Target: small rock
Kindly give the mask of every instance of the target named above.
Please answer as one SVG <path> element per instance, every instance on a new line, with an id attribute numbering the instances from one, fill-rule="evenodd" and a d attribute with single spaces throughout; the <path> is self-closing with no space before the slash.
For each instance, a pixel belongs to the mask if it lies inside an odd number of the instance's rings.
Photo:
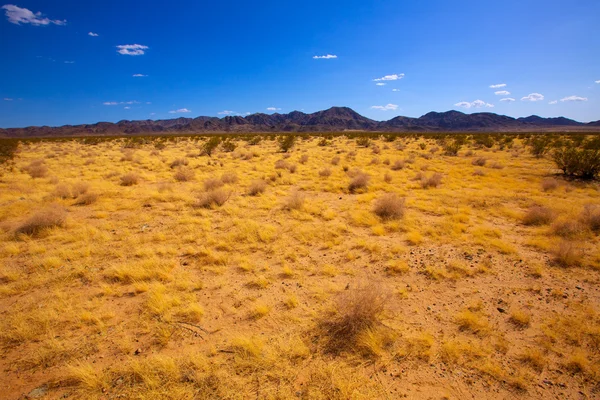
<path id="1" fill-rule="evenodd" d="M 48 392 L 48 387 L 45 385 L 39 387 L 34 389 L 28 394 L 28 398 L 40 398 L 46 396 L 46 395 Z"/>
<path id="2" fill-rule="evenodd" d="M 139 348 L 134 351 L 134 355 L 138 355 L 143 351 Z"/>
<path id="3" fill-rule="evenodd" d="M 499 307 L 497 309 L 500 313 L 504 313 L 507 311 L 503 308 Z"/>

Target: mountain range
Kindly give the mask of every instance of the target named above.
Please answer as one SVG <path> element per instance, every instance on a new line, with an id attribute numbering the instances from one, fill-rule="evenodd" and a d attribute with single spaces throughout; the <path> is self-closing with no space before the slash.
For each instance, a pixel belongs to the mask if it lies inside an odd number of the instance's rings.
<path id="1" fill-rule="evenodd" d="M 584 123 L 562 117 L 552 118 L 544 118 L 537 116 L 514 118 L 487 112 L 467 114 L 458 111 L 430 112 L 418 118 L 399 116 L 386 121 L 377 121 L 364 117 L 348 107 L 333 107 L 328 109 L 309 114 L 297 111 L 284 114 L 275 113 L 271 114 L 257 113 L 245 116 L 226 116 L 222 118 L 201 116 L 196 118 L 180 118 L 161 120 L 123 120 L 116 123 L 104 122 L 79 125 L 66 125 L 58 127 L 40 126 L 0 129 L 0 137 L 10 138 L 79 136 L 108 135 L 166 134 L 171 133 L 229 133 L 266 132 L 325 132 L 355 130 L 360 131 L 413 132 L 529 131 L 544 130 L 542 131 L 600 130 L 600 121 Z"/>

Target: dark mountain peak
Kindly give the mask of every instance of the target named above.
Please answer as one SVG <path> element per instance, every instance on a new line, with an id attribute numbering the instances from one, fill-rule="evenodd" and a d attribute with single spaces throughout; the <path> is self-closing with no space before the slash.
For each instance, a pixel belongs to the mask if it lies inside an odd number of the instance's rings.
<path id="1" fill-rule="evenodd" d="M 423 115 L 418 119 L 435 119 L 453 117 L 465 116 L 467 114 L 454 110 L 448 110 L 450 111 L 442 112 L 435 112 L 433 111 Z"/>
<path id="2" fill-rule="evenodd" d="M 535 115 L 530 115 L 532 116 L 518 118 L 519 121 L 531 124 L 546 126 L 576 126 L 583 125 L 582 123 L 563 117 L 545 118 Z"/>

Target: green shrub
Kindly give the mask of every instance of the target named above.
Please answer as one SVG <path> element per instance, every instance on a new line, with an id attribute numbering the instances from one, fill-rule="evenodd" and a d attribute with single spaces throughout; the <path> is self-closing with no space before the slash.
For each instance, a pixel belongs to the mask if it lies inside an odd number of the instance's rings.
<path id="1" fill-rule="evenodd" d="M 584 148 L 580 149 L 573 147 L 563 147 L 553 151 L 552 157 L 557 167 L 562 170 L 565 175 L 576 177 L 583 179 L 595 179 L 600 173 L 600 150 L 596 149 L 588 149 Z"/>

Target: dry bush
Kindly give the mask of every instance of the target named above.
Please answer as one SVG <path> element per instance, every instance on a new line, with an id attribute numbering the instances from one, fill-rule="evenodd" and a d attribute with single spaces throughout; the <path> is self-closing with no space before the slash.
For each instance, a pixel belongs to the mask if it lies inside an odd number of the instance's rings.
<path id="1" fill-rule="evenodd" d="M 288 169 L 290 173 L 295 173 L 297 169 L 297 165 L 295 164 L 290 164 L 289 166 L 288 164 Z"/>
<path id="2" fill-rule="evenodd" d="M 557 180 L 553 178 L 544 178 L 541 183 L 542 189 L 545 193 L 546 192 L 552 191 L 558 188 L 559 184 Z"/>
<path id="3" fill-rule="evenodd" d="M 474 177 L 475 176 L 485 176 L 485 172 L 483 170 L 479 169 L 478 169 L 473 172 Z"/>
<path id="4" fill-rule="evenodd" d="M 490 168 L 497 169 L 502 169 L 504 168 L 504 164 L 503 166 L 502 164 L 498 162 L 494 162 L 494 163 L 490 165 Z"/>
<path id="5" fill-rule="evenodd" d="M 301 164 L 305 164 L 308 161 L 309 157 L 307 154 L 303 154 L 300 158 L 299 161 Z"/>
<path id="6" fill-rule="evenodd" d="M 53 205 L 34 214 L 17 226 L 14 232 L 17 234 L 22 234 L 35 236 L 45 229 L 63 226 L 66 220 L 67 214 L 65 209 L 57 205 Z"/>
<path id="7" fill-rule="evenodd" d="M 224 184 L 222 180 L 218 178 L 210 178 L 206 180 L 203 182 L 204 188 L 207 191 L 213 190 L 221 187 L 225 185 Z"/>
<path id="8" fill-rule="evenodd" d="M 391 169 L 395 171 L 400 170 L 402 170 L 405 166 L 405 161 L 401 160 L 396 160 L 392 166 L 391 165 Z"/>
<path id="9" fill-rule="evenodd" d="M 300 210 L 304 207 L 305 196 L 297 190 L 293 190 L 290 196 L 285 199 L 283 203 L 283 208 L 286 210 Z"/>
<path id="10" fill-rule="evenodd" d="M 573 267 L 581 265 L 583 254 L 582 250 L 575 242 L 562 240 L 559 244 L 553 251 L 554 258 L 554 262 L 558 265 L 564 267 Z"/>
<path id="11" fill-rule="evenodd" d="M 72 185 L 72 196 L 75 198 L 80 196 L 88 192 L 90 186 L 88 183 L 84 182 L 78 182 Z"/>
<path id="12" fill-rule="evenodd" d="M 174 177 L 174 179 L 179 182 L 185 182 L 193 180 L 195 176 L 195 172 L 193 169 L 186 167 L 181 167 L 175 172 Z"/>
<path id="13" fill-rule="evenodd" d="M 478 157 L 472 161 L 472 165 L 476 166 L 480 166 L 480 167 L 485 165 L 487 160 L 483 157 Z"/>
<path id="14" fill-rule="evenodd" d="M 221 207 L 229 198 L 231 193 L 226 191 L 221 188 L 216 188 L 218 189 L 213 189 L 202 194 L 198 198 L 196 203 L 196 207 L 209 208 L 216 206 Z"/>
<path id="15" fill-rule="evenodd" d="M 340 161 L 340 157 L 338 156 L 336 156 L 332 158 L 331 163 L 332 165 L 336 166 L 338 165 Z"/>
<path id="16" fill-rule="evenodd" d="M 322 177 L 327 177 L 331 176 L 332 172 L 330 168 L 326 167 L 326 168 L 320 170 L 319 172 L 319 176 Z"/>
<path id="17" fill-rule="evenodd" d="M 57 197 L 64 199 L 71 198 L 72 194 L 71 195 L 71 190 L 69 186 L 63 183 L 61 183 L 56 186 L 54 190 L 54 195 Z"/>
<path id="18" fill-rule="evenodd" d="M 403 217 L 405 212 L 405 199 L 394 193 L 387 193 L 375 201 L 373 212 L 377 215 L 383 219 L 389 220 L 394 219 L 399 219 Z"/>
<path id="19" fill-rule="evenodd" d="M 286 169 L 288 168 L 288 164 L 285 160 L 281 159 L 275 162 L 275 169 Z"/>
<path id="20" fill-rule="evenodd" d="M 429 177 L 427 177 L 423 175 L 421 178 L 421 187 L 427 189 L 425 188 L 430 188 L 432 187 L 437 188 L 441 183 L 443 177 L 442 174 L 438 173 L 434 173 Z"/>
<path id="21" fill-rule="evenodd" d="M 48 172 L 48 167 L 44 164 L 44 160 L 35 160 L 23 169 L 33 178 L 42 178 L 46 176 Z"/>
<path id="22" fill-rule="evenodd" d="M 584 227 L 581 222 L 570 219 L 565 220 L 555 221 L 552 226 L 552 231 L 555 235 L 567 238 L 573 237 L 578 235 L 582 233 L 584 229 Z"/>
<path id="23" fill-rule="evenodd" d="M 237 183 L 238 179 L 238 176 L 233 172 L 225 172 L 221 177 L 221 181 L 225 184 L 232 184 Z"/>
<path id="24" fill-rule="evenodd" d="M 179 159 L 175 159 L 172 163 L 171 161 L 170 167 L 171 169 L 179 167 L 186 166 L 190 163 L 189 162 L 186 158 L 177 158 Z"/>
<path id="25" fill-rule="evenodd" d="M 522 221 L 525 225 L 534 226 L 544 225 L 549 223 L 553 221 L 555 217 L 555 213 L 547 207 L 537 205 L 530 208 L 523 216 Z"/>
<path id="26" fill-rule="evenodd" d="M 263 193 L 266 189 L 267 187 L 267 183 L 263 180 L 255 180 L 253 181 L 252 181 L 248 189 L 248 195 L 252 196 L 256 196 Z"/>
<path id="27" fill-rule="evenodd" d="M 591 230 L 594 232 L 600 232 L 600 205 L 595 205 L 589 204 L 585 205 L 580 217 L 581 222 Z"/>
<path id="28" fill-rule="evenodd" d="M 122 156 L 120 160 L 121 162 L 126 161 L 133 161 L 133 156 L 134 156 L 133 152 L 129 151 L 125 152 L 123 156 Z"/>
<path id="29" fill-rule="evenodd" d="M 76 201 L 75 201 L 74 205 L 82 206 L 83 205 L 90 205 L 96 202 L 98 198 L 98 194 L 90 192 L 88 192 L 77 197 Z"/>
<path id="30" fill-rule="evenodd" d="M 362 172 L 358 172 L 352 179 L 350 183 L 348 188 L 350 192 L 351 193 L 355 193 L 357 190 L 362 189 L 366 189 L 370 180 L 370 176 L 367 174 Z"/>
<path id="31" fill-rule="evenodd" d="M 368 332 L 373 331 L 383 326 L 381 320 L 389 309 L 391 297 L 387 290 L 377 283 L 371 283 L 342 292 L 337 300 L 333 314 L 324 318 L 320 324 L 326 336 L 326 351 L 337 354 L 349 350 L 357 350 L 361 336 Z"/>
<path id="32" fill-rule="evenodd" d="M 135 173 L 128 173 L 120 177 L 122 187 L 123 186 L 130 186 L 138 184 L 140 179 L 139 175 Z"/>
<path id="33" fill-rule="evenodd" d="M 387 183 L 391 183 L 392 181 L 392 177 L 387 171 L 384 175 L 384 181 Z"/>

